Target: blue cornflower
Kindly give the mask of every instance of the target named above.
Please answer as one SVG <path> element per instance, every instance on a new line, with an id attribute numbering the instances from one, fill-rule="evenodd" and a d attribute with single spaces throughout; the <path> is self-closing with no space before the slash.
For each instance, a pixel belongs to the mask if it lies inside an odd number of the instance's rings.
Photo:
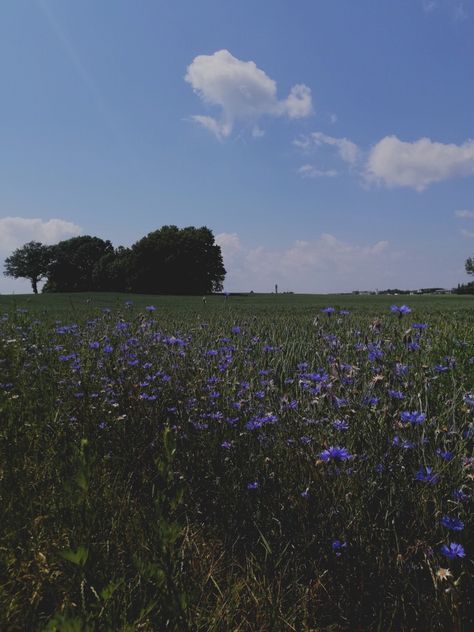
<path id="1" fill-rule="evenodd" d="M 240 334 L 241 332 L 241 327 L 239 326 L 234 326 L 231 328 L 231 332 L 234 334 Z"/>
<path id="2" fill-rule="evenodd" d="M 431 467 L 425 466 L 427 467 L 422 467 L 416 472 L 415 479 L 419 481 L 428 483 L 433 485 L 439 482 L 439 475 L 433 472 Z"/>
<path id="3" fill-rule="evenodd" d="M 223 441 L 221 444 L 221 447 L 225 449 L 229 449 L 232 448 L 232 442 L 227 441 Z"/>
<path id="4" fill-rule="evenodd" d="M 326 315 L 330 315 L 332 314 L 336 311 L 334 307 L 327 307 L 321 310 L 322 312 L 328 314 Z"/>
<path id="5" fill-rule="evenodd" d="M 156 307 L 153 305 L 148 305 L 147 307 L 146 305 L 146 310 L 150 312 L 152 312 L 156 311 Z"/>
<path id="6" fill-rule="evenodd" d="M 348 315 L 351 313 L 347 310 L 340 310 L 339 313 L 339 315 L 344 316 Z"/>
<path id="7" fill-rule="evenodd" d="M 446 461 L 448 461 L 452 460 L 453 456 L 454 456 L 452 452 L 448 451 L 444 451 L 439 448 L 436 450 L 436 454 L 441 458 Z"/>
<path id="8" fill-rule="evenodd" d="M 108 344 L 104 347 L 103 352 L 106 353 L 111 353 L 113 350 L 113 346 L 109 344 Z"/>
<path id="9" fill-rule="evenodd" d="M 97 341 L 93 341 L 89 343 L 89 348 L 92 349 L 98 349 L 100 345 L 101 344 Z"/>
<path id="10" fill-rule="evenodd" d="M 393 398 L 396 399 L 404 399 L 405 396 L 403 392 L 395 390 L 389 389 L 388 391 L 388 395 Z"/>
<path id="11" fill-rule="evenodd" d="M 332 424 L 333 428 L 340 431 L 344 431 L 348 429 L 349 425 L 347 421 L 343 420 L 335 420 Z"/>
<path id="12" fill-rule="evenodd" d="M 411 312 L 411 308 L 406 305 L 396 306 L 398 305 L 393 305 L 390 307 L 390 311 L 394 313 L 398 313 L 400 317 L 404 314 L 412 313 Z"/>
<path id="13" fill-rule="evenodd" d="M 462 558 L 465 557 L 465 553 L 464 549 L 462 545 L 454 542 L 452 542 L 448 545 L 444 543 L 441 547 L 441 551 L 443 555 L 452 560 L 458 557 Z"/>
<path id="14" fill-rule="evenodd" d="M 440 522 L 443 526 L 450 530 L 456 531 L 460 531 L 464 529 L 464 524 L 461 520 L 457 518 L 453 518 L 446 515 L 441 518 Z"/>
<path id="15" fill-rule="evenodd" d="M 412 329 L 423 330 L 424 330 L 429 326 L 425 323 L 415 323 L 413 324 L 412 325 Z"/>
<path id="16" fill-rule="evenodd" d="M 401 418 L 403 423 L 410 423 L 413 425 L 419 425 L 423 423 L 427 416 L 423 413 L 415 411 L 411 412 L 407 411 L 401 412 Z"/>
<path id="17" fill-rule="evenodd" d="M 346 448 L 337 446 L 332 446 L 327 449 L 321 452 L 319 456 L 321 460 L 326 462 L 330 460 L 339 461 L 344 461 L 348 460 L 352 457 Z"/>
<path id="18" fill-rule="evenodd" d="M 249 482 L 247 485 L 247 489 L 250 490 L 254 490 L 258 488 L 259 486 L 259 485 L 258 481 L 252 481 L 254 482 Z"/>
<path id="19" fill-rule="evenodd" d="M 458 490 L 454 490 L 452 494 L 453 498 L 459 501 L 464 502 L 468 501 L 470 497 L 469 495 L 465 493 L 462 489 L 456 489 Z"/>
<path id="20" fill-rule="evenodd" d="M 309 492 L 309 488 L 306 488 L 305 490 L 300 493 L 300 496 L 306 499 L 309 498 L 310 494 Z"/>
<path id="21" fill-rule="evenodd" d="M 332 542 L 332 549 L 338 557 L 341 556 L 343 549 L 347 548 L 347 543 L 338 539 L 337 539 Z"/>

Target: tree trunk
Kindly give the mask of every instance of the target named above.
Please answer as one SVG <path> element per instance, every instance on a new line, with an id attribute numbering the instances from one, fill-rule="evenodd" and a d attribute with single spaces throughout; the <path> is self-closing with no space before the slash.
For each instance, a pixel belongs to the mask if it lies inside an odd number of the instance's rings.
<path id="1" fill-rule="evenodd" d="M 31 281 L 32 287 L 34 294 L 38 294 L 37 284 L 37 280 L 36 278 L 32 278 Z"/>

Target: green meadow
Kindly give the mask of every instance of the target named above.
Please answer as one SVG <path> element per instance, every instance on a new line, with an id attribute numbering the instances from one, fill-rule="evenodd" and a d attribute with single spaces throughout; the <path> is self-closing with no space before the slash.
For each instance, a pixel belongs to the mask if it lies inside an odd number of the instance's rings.
<path id="1" fill-rule="evenodd" d="M 197 297 L 174 297 L 92 293 L 0 297 L 0 629 L 11 631 L 194 631 L 199 632 L 472 630 L 474 626 L 474 557 L 473 500 L 474 460 L 474 298 L 467 296 L 244 295 Z"/>

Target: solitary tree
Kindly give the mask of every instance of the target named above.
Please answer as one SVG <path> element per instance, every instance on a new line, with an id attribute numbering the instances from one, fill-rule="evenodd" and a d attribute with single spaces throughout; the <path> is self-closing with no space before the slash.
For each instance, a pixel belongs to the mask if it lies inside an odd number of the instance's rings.
<path id="1" fill-rule="evenodd" d="M 466 260 L 465 265 L 465 269 L 467 273 L 473 275 L 474 273 L 474 259 L 471 257 L 470 257 Z"/>
<path id="2" fill-rule="evenodd" d="M 5 266 L 4 275 L 16 278 L 25 278 L 31 281 L 32 288 L 34 293 L 38 294 L 37 283 L 47 276 L 48 269 L 51 259 L 51 248 L 36 241 L 31 241 L 16 250 L 5 261 Z"/>

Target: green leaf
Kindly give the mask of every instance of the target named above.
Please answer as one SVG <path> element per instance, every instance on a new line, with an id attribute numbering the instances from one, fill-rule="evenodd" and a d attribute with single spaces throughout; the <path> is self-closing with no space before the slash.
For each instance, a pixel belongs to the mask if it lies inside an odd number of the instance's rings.
<path id="1" fill-rule="evenodd" d="M 83 546 L 79 546 L 77 550 L 70 549 L 64 550 L 59 552 L 59 555 L 64 559 L 73 563 L 79 566 L 84 566 L 88 558 L 88 549 Z"/>

